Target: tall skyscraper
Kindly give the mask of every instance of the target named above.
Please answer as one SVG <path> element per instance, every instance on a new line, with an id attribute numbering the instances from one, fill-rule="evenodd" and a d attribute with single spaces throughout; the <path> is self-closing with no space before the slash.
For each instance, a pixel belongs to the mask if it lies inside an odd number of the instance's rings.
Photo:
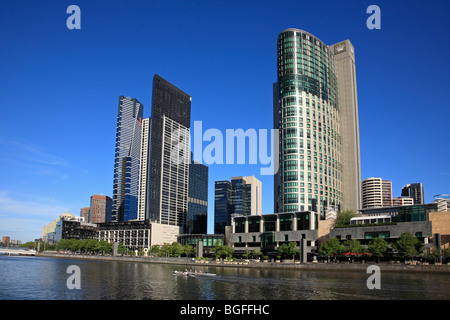
<path id="1" fill-rule="evenodd" d="M 119 96 L 119 102 L 117 124 L 115 154 L 114 170 L 113 193 L 113 205 L 111 221 L 125 221 L 137 219 L 138 203 L 139 173 L 141 144 L 141 130 L 143 111 L 143 106 L 137 99 L 121 96 Z"/>
<path id="2" fill-rule="evenodd" d="M 278 35 L 277 48 L 277 59 L 278 81 L 273 86 L 274 100 L 274 128 L 279 129 L 279 169 L 274 178 L 274 212 L 287 212 L 309 210 L 317 210 L 323 217 L 327 207 L 356 210 L 360 209 L 360 183 L 359 136 L 354 53 L 353 47 L 348 40 L 329 47 L 310 33 L 297 29 L 287 29 Z"/>
<path id="3" fill-rule="evenodd" d="M 375 178 L 371 177 L 364 180 L 361 184 L 362 204 L 362 208 L 381 207 L 387 207 L 392 206 L 392 182 L 381 178 Z"/>
<path id="4" fill-rule="evenodd" d="M 189 180 L 188 203 L 187 221 L 185 230 L 184 231 L 185 234 L 207 234 L 207 217 L 208 195 L 208 167 L 202 164 L 192 161 L 189 167 Z"/>
<path id="5" fill-rule="evenodd" d="M 151 122 L 150 166 L 148 192 L 147 217 L 163 224 L 185 227 L 187 222 L 189 171 L 190 154 L 189 147 L 189 136 L 191 105 L 191 97 L 158 75 L 154 75 L 153 83 Z"/>
<path id="6" fill-rule="evenodd" d="M 424 191 L 422 183 L 411 183 L 413 184 L 408 184 L 403 187 L 402 189 L 401 196 L 404 196 L 409 197 L 414 199 L 414 204 L 424 204 Z"/>
<path id="7" fill-rule="evenodd" d="M 356 76 L 354 47 L 349 40 L 345 40 L 329 47 L 334 53 L 336 64 L 338 95 L 338 107 L 340 122 L 341 154 L 342 174 L 342 209 L 349 209 L 357 212 L 361 207 L 361 173 L 360 154 L 359 123 L 358 106 Z"/>
<path id="8" fill-rule="evenodd" d="M 231 181 L 224 180 L 215 182 L 215 198 L 214 221 L 214 233 L 225 233 L 225 226 L 229 226 L 231 223 L 231 214 L 250 215 L 262 215 L 262 210 L 261 206 L 262 200 L 262 186 L 260 181 L 252 175 L 247 177 L 233 177 Z"/>
<path id="9" fill-rule="evenodd" d="M 150 159 L 150 144 L 151 122 L 151 118 L 146 118 L 142 120 L 142 128 L 141 143 L 140 158 L 139 181 L 138 211 L 137 216 L 137 220 L 146 220 L 147 202 L 148 180 L 148 176 Z"/>

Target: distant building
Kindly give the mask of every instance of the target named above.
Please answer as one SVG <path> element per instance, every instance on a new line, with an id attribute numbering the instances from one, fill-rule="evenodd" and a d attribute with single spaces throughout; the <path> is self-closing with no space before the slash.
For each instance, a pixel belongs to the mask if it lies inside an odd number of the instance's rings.
<path id="1" fill-rule="evenodd" d="M 402 189 L 401 196 L 409 197 L 414 199 L 414 204 L 421 204 L 425 203 L 424 198 L 424 191 L 422 183 L 411 183 L 413 184 L 408 184 L 403 187 Z"/>
<path id="2" fill-rule="evenodd" d="M 414 205 L 414 199 L 409 197 L 405 197 L 404 196 L 400 197 L 397 197 L 392 199 L 392 206 L 397 206 L 410 205 Z"/>
<path id="3" fill-rule="evenodd" d="M 215 182 L 215 196 L 214 219 L 214 233 L 219 234 L 224 234 L 226 226 L 230 226 L 231 222 L 231 217 L 233 214 L 244 215 L 261 215 L 262 211 L 261 205 L 262 201 L 262 186 L 260 181 L 253 176 L 249 176 L 247 177 L 233 177 L 231 181 L 224 180 Z"/>
<path id="4" fill-rule="evenodd" d="M 362 208 L 381 207 L 388 207 L 392 206 L 392 182 L 381 178 L 375 178 L 371 177 L 373 178 L 368 178 L 362 181 L 361 185 L 362 203 Z"/>
<path id="5" fill-rule="evenodd" d="M 86 220 L 84 221 L 89 221 L 90 207 L 85 207 L 80 210 L 80 216 L 84 218 Z"/>
<path id="6" fill-rule="evenodd" d="M 89 219 L 85 222 L 96 223 L 103 223 L 109 220 L 112 214 L 112 200 L 110 197 L 103 195 L 93 195 L 90 199 L 90 210 Z"/>
<path id="7" fill-rule="evenodd" d="M 9 236 L 3 236 L 2 238 L 2 242 L 3 246 L 9 246 L 11 241 Z"/>

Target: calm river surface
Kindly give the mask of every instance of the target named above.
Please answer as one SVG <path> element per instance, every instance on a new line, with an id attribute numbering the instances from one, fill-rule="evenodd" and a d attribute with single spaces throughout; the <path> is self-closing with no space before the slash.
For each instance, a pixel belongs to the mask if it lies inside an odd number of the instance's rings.
<path id="1" fill-rule="evenodd" d="M 394 273 L 381 271 L 381 289 L 369 290 L 366 285 L 367 278 L 371 275 L 364 272 L 351 272 L 296 270 L 275 270 L 200 266 L 195 269 L 218 274 L 213 278 L 173 277 L 173 270 L 183 270 L 183 266 L 133 262 L 103 261 L 42 257 L 0 256 L 0 300 L 140 300 L 144 299 L 163 300 L 335 300 L 369 299 L 450 300 L 450 278 L 448 274 L 425 273 Z M 67 279 L 72 275 L 67 273 L 67 268 L 71 265 L 76 265 L 80 268 L 81 280 L 81 288 L 69 290 L 67 286 Z"/>

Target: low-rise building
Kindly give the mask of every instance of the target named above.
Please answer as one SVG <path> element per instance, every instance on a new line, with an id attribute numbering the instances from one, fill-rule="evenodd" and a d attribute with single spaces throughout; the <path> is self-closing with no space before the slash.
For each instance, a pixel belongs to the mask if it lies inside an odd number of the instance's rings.
<path id="1" fill-rule="evenodd" d="M 154 245 L 162 245 L 166 243 L 172 243 L 177 241 L 177 237 L 180 233 L 183 227 L 163 224 L 148 219 L 146 220 L 131 220 L 127 221 L 102 223 L 97 225 L 98 231 L 97 236 L 97 240 L 105 240 L 111 243 L 116 242 L 121 243 L 128 248 L 133 250 L 140 249 L 149 249 Z"/>
<path id="2" fill-rule="evenodd" d="M 226 238 L 236 254 L 242 254 L 248 251 L 260 250 L 265 255 L 275 254 L 282 244 L 292 242 L 296 242 L 296 248 L 305 253 L 311 252 L 316 249 L 316 242 L 318 238 L 318 232 L 319 218 L 317 213 L 310 211 L 297 212 L 268 214 L 258 216 L 248 216 L 236 215 L 232 216 L 230 232 Z"/>

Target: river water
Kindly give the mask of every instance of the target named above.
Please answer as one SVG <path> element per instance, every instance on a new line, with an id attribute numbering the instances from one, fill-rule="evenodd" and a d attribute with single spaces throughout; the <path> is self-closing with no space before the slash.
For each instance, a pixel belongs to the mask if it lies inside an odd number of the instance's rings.
<path id="1" fill-rule="evenodd" d="M 173 272 L 184 268 L 176 265 L 131 262 L 71 259 L 66 258 L 10 256 L 0 256 L 0 300 L 142 300 L 146 299 L 157 300 L 351 300 L 355 299 L 408 300 L 450 300 L 450 278 L 448 274 L 428 273 L 386 272 L 380 271 L 381 289 L 368 289 L 366 282 L 370 274 L 360 271 L 345 272 L 300 270 L 274 270 L 261 269 L 199 266 L 195 269 L 218 274 L 214 278 L 199 278 L 174 276 Z M 71 265 L 78 265 L 80 273 L 80 289 L 69 289 L 66 282 L 72 274 L 66 272 Z"/>

